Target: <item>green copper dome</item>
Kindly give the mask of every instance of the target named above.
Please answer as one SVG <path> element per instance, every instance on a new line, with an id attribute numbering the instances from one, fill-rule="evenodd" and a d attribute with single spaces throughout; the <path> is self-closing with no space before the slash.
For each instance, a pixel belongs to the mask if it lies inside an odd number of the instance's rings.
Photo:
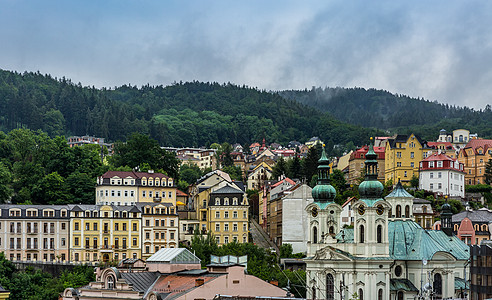
<path id="1" fill-rule="evenodd" d="M 360 200 L 364 201 L 368 206 L 372 206 L 376 201 L 380 200 L 383 192 L 384 188 L 383 184 L 377 180 L 378 173 L 377 166 L 377 155 L 374 151 L 372 142 L 366 155 L 365 168 L 365 181 L 359 185 L 359 190 Z"/>
<path id="2" fill-rule="evenodd" d="M 322 151 L 321 157 L 318 161 L 318 178 L 317 185 L 313 188 L 312 193 L 313 198 L 315 202 L 333 202 L 336 196 L 336 191 L 334 187 L 330 183 L 330 175 L 329 177 L 330 171 L 329 161 L 326 155 L 324 147 Z"/>

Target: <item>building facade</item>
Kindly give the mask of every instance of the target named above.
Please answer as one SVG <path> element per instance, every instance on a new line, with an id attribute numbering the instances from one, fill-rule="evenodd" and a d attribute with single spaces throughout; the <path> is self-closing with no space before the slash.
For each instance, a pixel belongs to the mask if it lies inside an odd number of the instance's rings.
<path id="1" fill-rule="evenodd" d="M 484 184 L 485 182 L 485 166 L 489 159 L 492 159 L 492 140 L 478 139 L 472 139 L 459 151 L 458 160 L 464 164 L 465 173 L 465 184 L 469 185 Z"/>
<path id="2" fill-rule="evenodd" d="M 210 193 L 207 212 L 209 222 L 208 223 L 208 229 L 215 238 L 218 245 L 226 244 L 230 242 L 244 243 L 248 243 L 249 221 L 248 217 L 249 207 L 247 199 L 243 191 L 232 186 L 226 186 Z"/>
<path id="3" fill-rule="evenodd" d="M 364 164 L 365 160 L 365 156 L 369 150 L 369 146 L 365 146 L 360 148 L 350 154 L 348 178 L 347 182 L 350 184 L 359 184 L 359 180 L 362 175 L 363 177 L 362 171 L 365 169 Z M 373 147 L 376 154 L 377 154 L 378 168 L 378 180 L 384 183 L 385 177 L 385 147 Z"/>
<path id="4" fill-rule="evenodd" d="M 355 212 L 354 228 L 342 228 L 339 223 L 341 207 L 333 201 L 337 193 L 329 183 L 329 172 L 327 160 L 323 153 L 318 166 L 318 183 L 313 190 L 314 202 L 306 207 L 310 231 L 306 263 L 307 299 L 348 299 L 354 295 L 361 299 L 415 299 L 419 297 L 430 297 L 431 292 L 435 299 L 453 298 L 457 296 L 457 282 L 464 277 L 464 270 L 469 258 L 468 246 L 452 235 L 450 205 L 443 205 L 443 231 L 425 230 L 414 222 L 411 210 L 412 198 L 399 183 L 390 195 L 385 199 L 381 198 L 383 186 L 377 179 L 377 156 L 371 145 L 366 157 L 366 177 L 359 187 L 360 199 L 352 204 Z"/>
<path id="5" fill-rule="evenodd" d="M 65 261 L 69 260 L 69 238 L 70 230 L 69 207 L 65 205 L 20 205 L 2 204 L 0 207 L 0 251 L 4 252 L 6 258 L 12 260 L 37 261 Z"/>
<path id="6" fill-rule="evenodd" d="M 419 181 L 419 189 L 431 191 L 439 194 L 445 196 L 459 197 L 464 198 L 465 194 L 465 176 L 464 165 L 457 160 L 450 157 L 444 154 L 435 153 L 423 160 L 419 164 L 420 168 Z"/>
<path id="7" fill-rule="evenodd" d="M 385 182 L 391 180 L 395 185 L 400 179 L 403 184 L 409 184 L 413 176 L 418 177 L 419 167 L 419 162 L 423 159 L 425 159 L 429 150 L 425 141 L 418 136 L 412 134 L 408 135 L 398 135 L 394 138 L 387 140 L 385 148 Z"/>

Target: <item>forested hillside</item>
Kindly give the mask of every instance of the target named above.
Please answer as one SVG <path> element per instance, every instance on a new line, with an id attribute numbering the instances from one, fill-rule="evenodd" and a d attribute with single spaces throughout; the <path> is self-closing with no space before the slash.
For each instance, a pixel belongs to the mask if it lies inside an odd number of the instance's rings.
<path id="1" fill-rule="evenodd" d="M 34 130 L 41 129 L 51 136 L 62 135 L 83 135 L 87 134 L 105 138 L 110 141 L 125 140 L 130 133 L 137 132 L 148 134 L 162 145 L 171 146 L 205 146 L 215 142 L 223 142 L 247 144 L 253 141 L 258 141 L 265 137 L 267 141 L 285 143 L 291 140 L 305 141 L 314 135 L 329 143 L 344 145 L 351 142 L 357 145 L 365 144 L 369 136 L 380 133 L 373 130 L 347 124 L 339 121 L 330 115 L 308 107 L 292 100 L 287 100 L 276 94 L 251 88 L 226 84 L 193 82 L 187 83 L 177 83 L 170 86 L 144 86 L 139 88 L 126 85 L 112 89 L 98 89 L 75 84 L 66 78 L 58 79 L 38 73 L 18 73 L 0 70 L 0 130 L 7 132 L 15 128 L 26 127 Z"/>
<path id="2" fill-rule="evenodd" d="M 441 128 L 451 131 L 460 128 L 466 128 L 482 137 L 492 137 L 492 127 L 488 124 L 492 123 L 492 111 L 490 105 L 480 112 L 466 107 L 457 107 L 421 99 L 417 99 L 402 95 L 396 95 L 384 90 L 357 88 L 341 88 L 314 88 L 310 90 L 293 90 L 278 92 L 278 94 L 288 99 L 295 100 L 312 107 L 328 112 L 341 121 L 366 127 L 373 127 L 388 130 L 392 133 L 407 133 L 414 132 L 429 140 L 436 140 Z"/>

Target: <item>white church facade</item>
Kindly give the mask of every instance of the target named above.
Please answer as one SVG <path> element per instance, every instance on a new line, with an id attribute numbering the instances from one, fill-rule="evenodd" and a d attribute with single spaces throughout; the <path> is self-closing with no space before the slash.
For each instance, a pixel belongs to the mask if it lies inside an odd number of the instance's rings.
<path id="1" fill-rule="evenodd" d="M 342 228 L 340 222 L 341 207 L 334 202 L 336 192 L 329 182 L 329 162 L 323 150 L 318 169 L 318 183 L 312 192 L 314 202 L 305 207 L 309 224 L 309 236 L 306 263 L 306 271 L 307 299 L 375 299 L 379 300 L 428 299 L 448 299 L 459 298 L 465 292 L 458 287 L 466 281 L 465 269 L 469 258 L 469 247 L 452 234 L 450 205 L 444 203 L 442 217 L 442 231 L 426 230 L 414 221 L 412 211 L 413 197 L 399 184 L 385 199 L 381 198 L 383 186 L 377 179 L 377 161 L 372 145 L 366 156 L 366 179 L 359 187 L 360 200 L 353 203 L 354 217 L 354 226 Z"/>

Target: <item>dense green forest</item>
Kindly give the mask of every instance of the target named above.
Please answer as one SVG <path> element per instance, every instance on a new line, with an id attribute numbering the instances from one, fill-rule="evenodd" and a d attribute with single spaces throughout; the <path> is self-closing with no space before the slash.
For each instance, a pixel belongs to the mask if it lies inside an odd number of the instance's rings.
<path id="1" fill-rule="evenodd" d="M 224 142 L 245 144 L 265 138 L 272 142 L 286 143 L 292 140 L 305 141 L 313 136 L 319 136 L 322 140 L 344 145 L 349 142 L 359 145 L 365 143 L 368 137 L 378 133 L 373 130 L 347 124 L 339 121 L 330 115 L 308 107 L 292 100 L 287 100 L 276 94 L 248 87 L 229 84 L 190 82 L 186 83 L 176 83 L 170 86 L 145 86 L 139 87 L 126 85 L 112 89 L 98 89 L 75 84 L 66 78 L 58 79 L 38 73 L 19 73 L 0 70 L 0 130 L 7 132 L 13 129 L 24 127 L 34 130 L 42 129 L 51 136 L 62 135 L 83 135 L 87 134 L 105 138 L 110 141 L 124 140 L 132 131 L 147 134 L 158 141 L 160 145 L 173 146 L 207 146 L 215 142 Z"/>
<path id="2" fill-rule="evenodd" d="M 473 133 L 478 133 L 480 137 L 492 138 L 492 128 L 490 124 L 492 120 L 492 110 L 489 104 L 482 110 L 475 110 L 465 107 L 457 107 L 421 99 L 412 98 L 408 96 L 395 94 L 382 90 L 358 88 L 313 88 L 309 90 L 292 90 L 277 92 L 287 99 L 295 100 L 301 103 L 330 113 L 337 119 L 351 124 L 388 130 L 388 133 L 408 134 L 413 132 L 428 140 L 436 140 L 440 129 L 452 130 L 462 128 L 468 129 Z"/>

